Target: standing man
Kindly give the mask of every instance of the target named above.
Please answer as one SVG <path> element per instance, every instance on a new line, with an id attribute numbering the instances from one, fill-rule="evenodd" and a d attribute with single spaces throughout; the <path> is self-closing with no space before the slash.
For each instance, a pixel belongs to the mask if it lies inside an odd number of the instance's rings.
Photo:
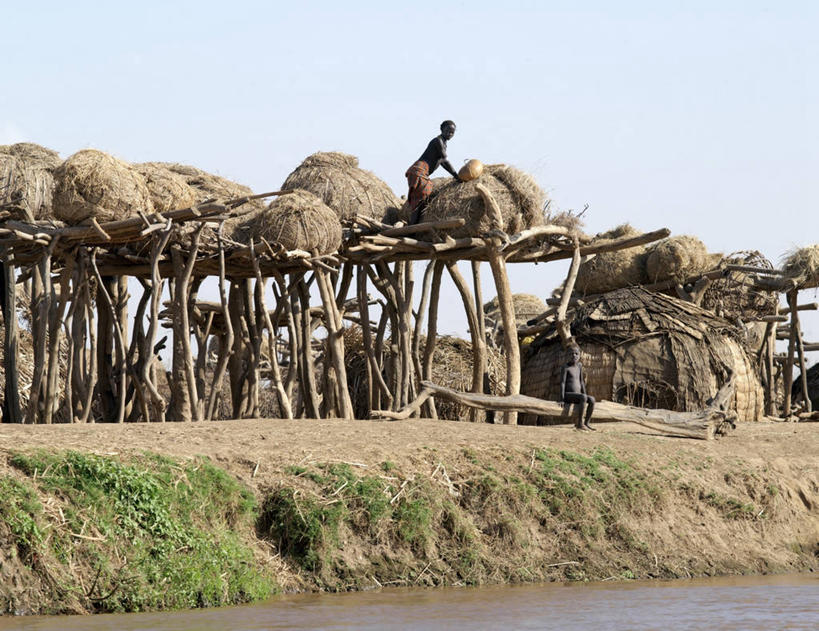
<path id="1" fill-rule="evenodd" d="M 430 141 L 426 149 L 421 156 L 406 172 L 409 187 L 408 196 L 408 202 L 411 213 L 410 224 L 415 224 L 420 222 L 426 202 L 432 191 L 430 176 L 440 164 L 457 180 L 459 180 L 457 173 L 448 160 L 446 152 L 447 142 L 455 135 L 456 125 L 452 120 L 446 120 L 440 124 L 441 134 Z"/>

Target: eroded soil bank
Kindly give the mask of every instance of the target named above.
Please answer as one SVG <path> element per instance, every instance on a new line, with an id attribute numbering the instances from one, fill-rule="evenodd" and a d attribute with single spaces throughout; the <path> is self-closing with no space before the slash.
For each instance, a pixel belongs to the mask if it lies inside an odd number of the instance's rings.
<path id="1" fill-rule="evenodd" d="M 562 427 L 514 427 L 433 421 L 379 422 L 254 420 L 196 424 L 49 426 L 0 426 L 0 609 L 10 614 L 161 609 L 247 602 L 277 591 L 365 589 L 389 585 L 461 585 L 548 580 L 620 579 L 811 571 L 819 570 L 819 425 L 764 423 L 740 426 L 731 436 L 708 442 L 650 436 L 633 427 L 609 425 L 590 435 Z"/>

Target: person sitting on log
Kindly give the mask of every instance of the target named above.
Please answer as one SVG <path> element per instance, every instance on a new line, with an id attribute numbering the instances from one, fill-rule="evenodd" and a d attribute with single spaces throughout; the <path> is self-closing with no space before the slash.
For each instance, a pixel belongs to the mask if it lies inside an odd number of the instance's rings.
<path id="1" fill-rule="evenodd" d="M 411 215 L 409 223 L 412 225 L 420 222 L 423 213 L 423 209 L 432 191 L 431 175 L 439 165 L 444 167 L 455 179 L 459 180 L 458 174 L 447 159 L 447 142 L 455 135 L 456 125 L 452 120 L 445 120 L 440 126 L 441 134 L 432 139 L 419 159 L 409 167 L 405 175 L 408 181 L 408 204 Z"/>
<path id="2" fill-rule="evenodd" d="M 570 348 L 570 360 L 561 368 L 561 382 L 560 403 L 577 404 L 577 414 L 576 429 L 583 431 L 596 431 L 590 424 L 590 420 L 594 409 L 595 399 L 586 393 L 585 379 L 580 358 L 580 348 L 573 344 Z"/>

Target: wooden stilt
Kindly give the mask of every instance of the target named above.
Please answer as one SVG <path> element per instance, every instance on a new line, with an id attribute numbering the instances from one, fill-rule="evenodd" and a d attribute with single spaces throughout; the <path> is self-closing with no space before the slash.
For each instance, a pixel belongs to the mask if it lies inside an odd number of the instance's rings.
<path id="1" fill-rule="evenodd" d="M 10 254 L 7 249 L 3 255 L 2 293 L 0 293 L 4 325 L 4 380 L 3 423 L 21 423 L 23 419 L 19 396 L 19 377 L 17 360 L 19 345 L 19 333 L 16 309 L 16 278 L 15 267 L 10 261 Z"/>
<path id="2" fill-rule="evenodd" d="M 482 393 L 484 382 L 484 369 L 487 351 L 485 339 L 482 335 L 482 328 L 480 322 L 483 318 L 482 310 L 479 314 L 476 308 L 476 304 L 465 280 L 458 269 L 456 261 L 446 263 L 450 275 L 461 296 L 468 323 L 471 339 L 473 360 L 471 393 Z M 483 417 L 479 418 L 479 411 L 472 408 L 469 420 L 483 422 Z"/>

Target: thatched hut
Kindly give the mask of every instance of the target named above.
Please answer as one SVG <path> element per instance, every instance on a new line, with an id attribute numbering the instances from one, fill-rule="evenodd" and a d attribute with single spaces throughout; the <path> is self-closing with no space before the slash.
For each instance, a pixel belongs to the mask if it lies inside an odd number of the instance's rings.
<path id="1" fill-rule="evenodd" d="M 796 281 L 800 289 L 816 287 L 819 287 L 819 243 L 794 250 L 787 254 L 782 261 L 782 268 L 788 277 Z"/>
<path id="2" fill-rule="evenodd" d="M 54 189 L 54 173 L 61 163 L 59 155 L 54 151 L 33 143 L 19 143 L 11 145 L 0 146 L 0 200 L 12 201 L 26 210 L 30 217 L 36 220 L 51 218 Z"/>
<path id="3" fill-rule="evenodd" d="M 648 282 L 645 265 L 646 246 L 637 246 L 631 248 L 598 254 L 580 265 L 575 285 L 575 292 L 582 296 L 603 293 L 626 287 L 642 285 Z M 603 245 L 619 239 L 639 236 L 644 233 L 628 224 L 622 224 L 610 230 L 596 235 L 591 242 L 592 245 Z"/>
<path id="4" fill-rule="evenodd" d="M 465 183 L 450 179 L 441 185 L 434 185 L 432 195 L 424 211 L 425 221 L 436 221 L 462 217 L 466 222 L 463 227 L 447 231 L 451 237 L 463 237 L 480 236 L 492 228 L 492 217 L 477 188 L 480 183 L 491 192 L 501 211 L 504 231 L 513 234 L 528 228 L 546 224 L 544 208 L 548 197 L 531 175 L 511 166 L 500 164 L 486 166 L 480 178 Z"/>
<path id="5" fill-rule="evenodd" d="M 144 177 L 129 164 L 101 151 L 90 149 L 76 152 L 55 170 L 54 209 L 55 217 L 70 224 L 75 224 L 91 218 L 104 222 L 124 219 L 135 216 L 141 211 L 151 213 L 154 209 Z"/>
<path id="6" fill-rule="evenodd" d="M 387 184 L 373 173 L 359 167 L 358 159 L 354 156 L 338 152 L 317 152 L 307 157 L 285 180 L 282 186 L 282 190 L 302 189 L 311 192 L 336 212 L 341 220 L 352 219 L 358 214 L 380 221 L 389 215 L 395 216 L 402 204 Z"/>
<path id="7" fill-rule="evenodd" d="M 688 302 L 639 288 L 624 288 L 603 295 L 582 306 L 575 314 L 571 329 L 581 351 L 588 392 L 597 398 L 642 407 L 689 411 L 702 409 L 733 372 L 736 377 L 736 395 L 732 404 L 740 421 L 758 420 L 763 414 L 764 395 L 754 366 L 743 344 L 741 331 L 729 322 Z M 548 330 L 535 339 L 525 352 L 522 362 L 522 394 L 553 400 L 559 397 L 560 370 L 567 357 L 556 331 Z M 525 415 L 520 422 L 531 424 L 538 422 L 536 417 Z"/>
<path id="8" fill-rule="evenodd" d="M 434 383 L 460 391 L 469 391 L 472 386 L 472 367 L 473 355 L 471 342 L 454 336 L 439 336 L 436 341 L 433 358 L 431 379 Z M 356 418 L 367 418 L 367 378 L 366 361 L 360 327 L 354 326 L 345 328 L 344 335 L 347 379 Z M 487 358 L 486 389 L 493 394 L 502 394 L 505 389 L 506 372 L 504 358 L 498 350 L 489 348 Z M 470 419 L 470 409 L 454 402 L 436 399 L 436 411 L 440 419 L 464 421 Z M 425 339 L 421 339 L 421 348 L 425 343 Z"/>

